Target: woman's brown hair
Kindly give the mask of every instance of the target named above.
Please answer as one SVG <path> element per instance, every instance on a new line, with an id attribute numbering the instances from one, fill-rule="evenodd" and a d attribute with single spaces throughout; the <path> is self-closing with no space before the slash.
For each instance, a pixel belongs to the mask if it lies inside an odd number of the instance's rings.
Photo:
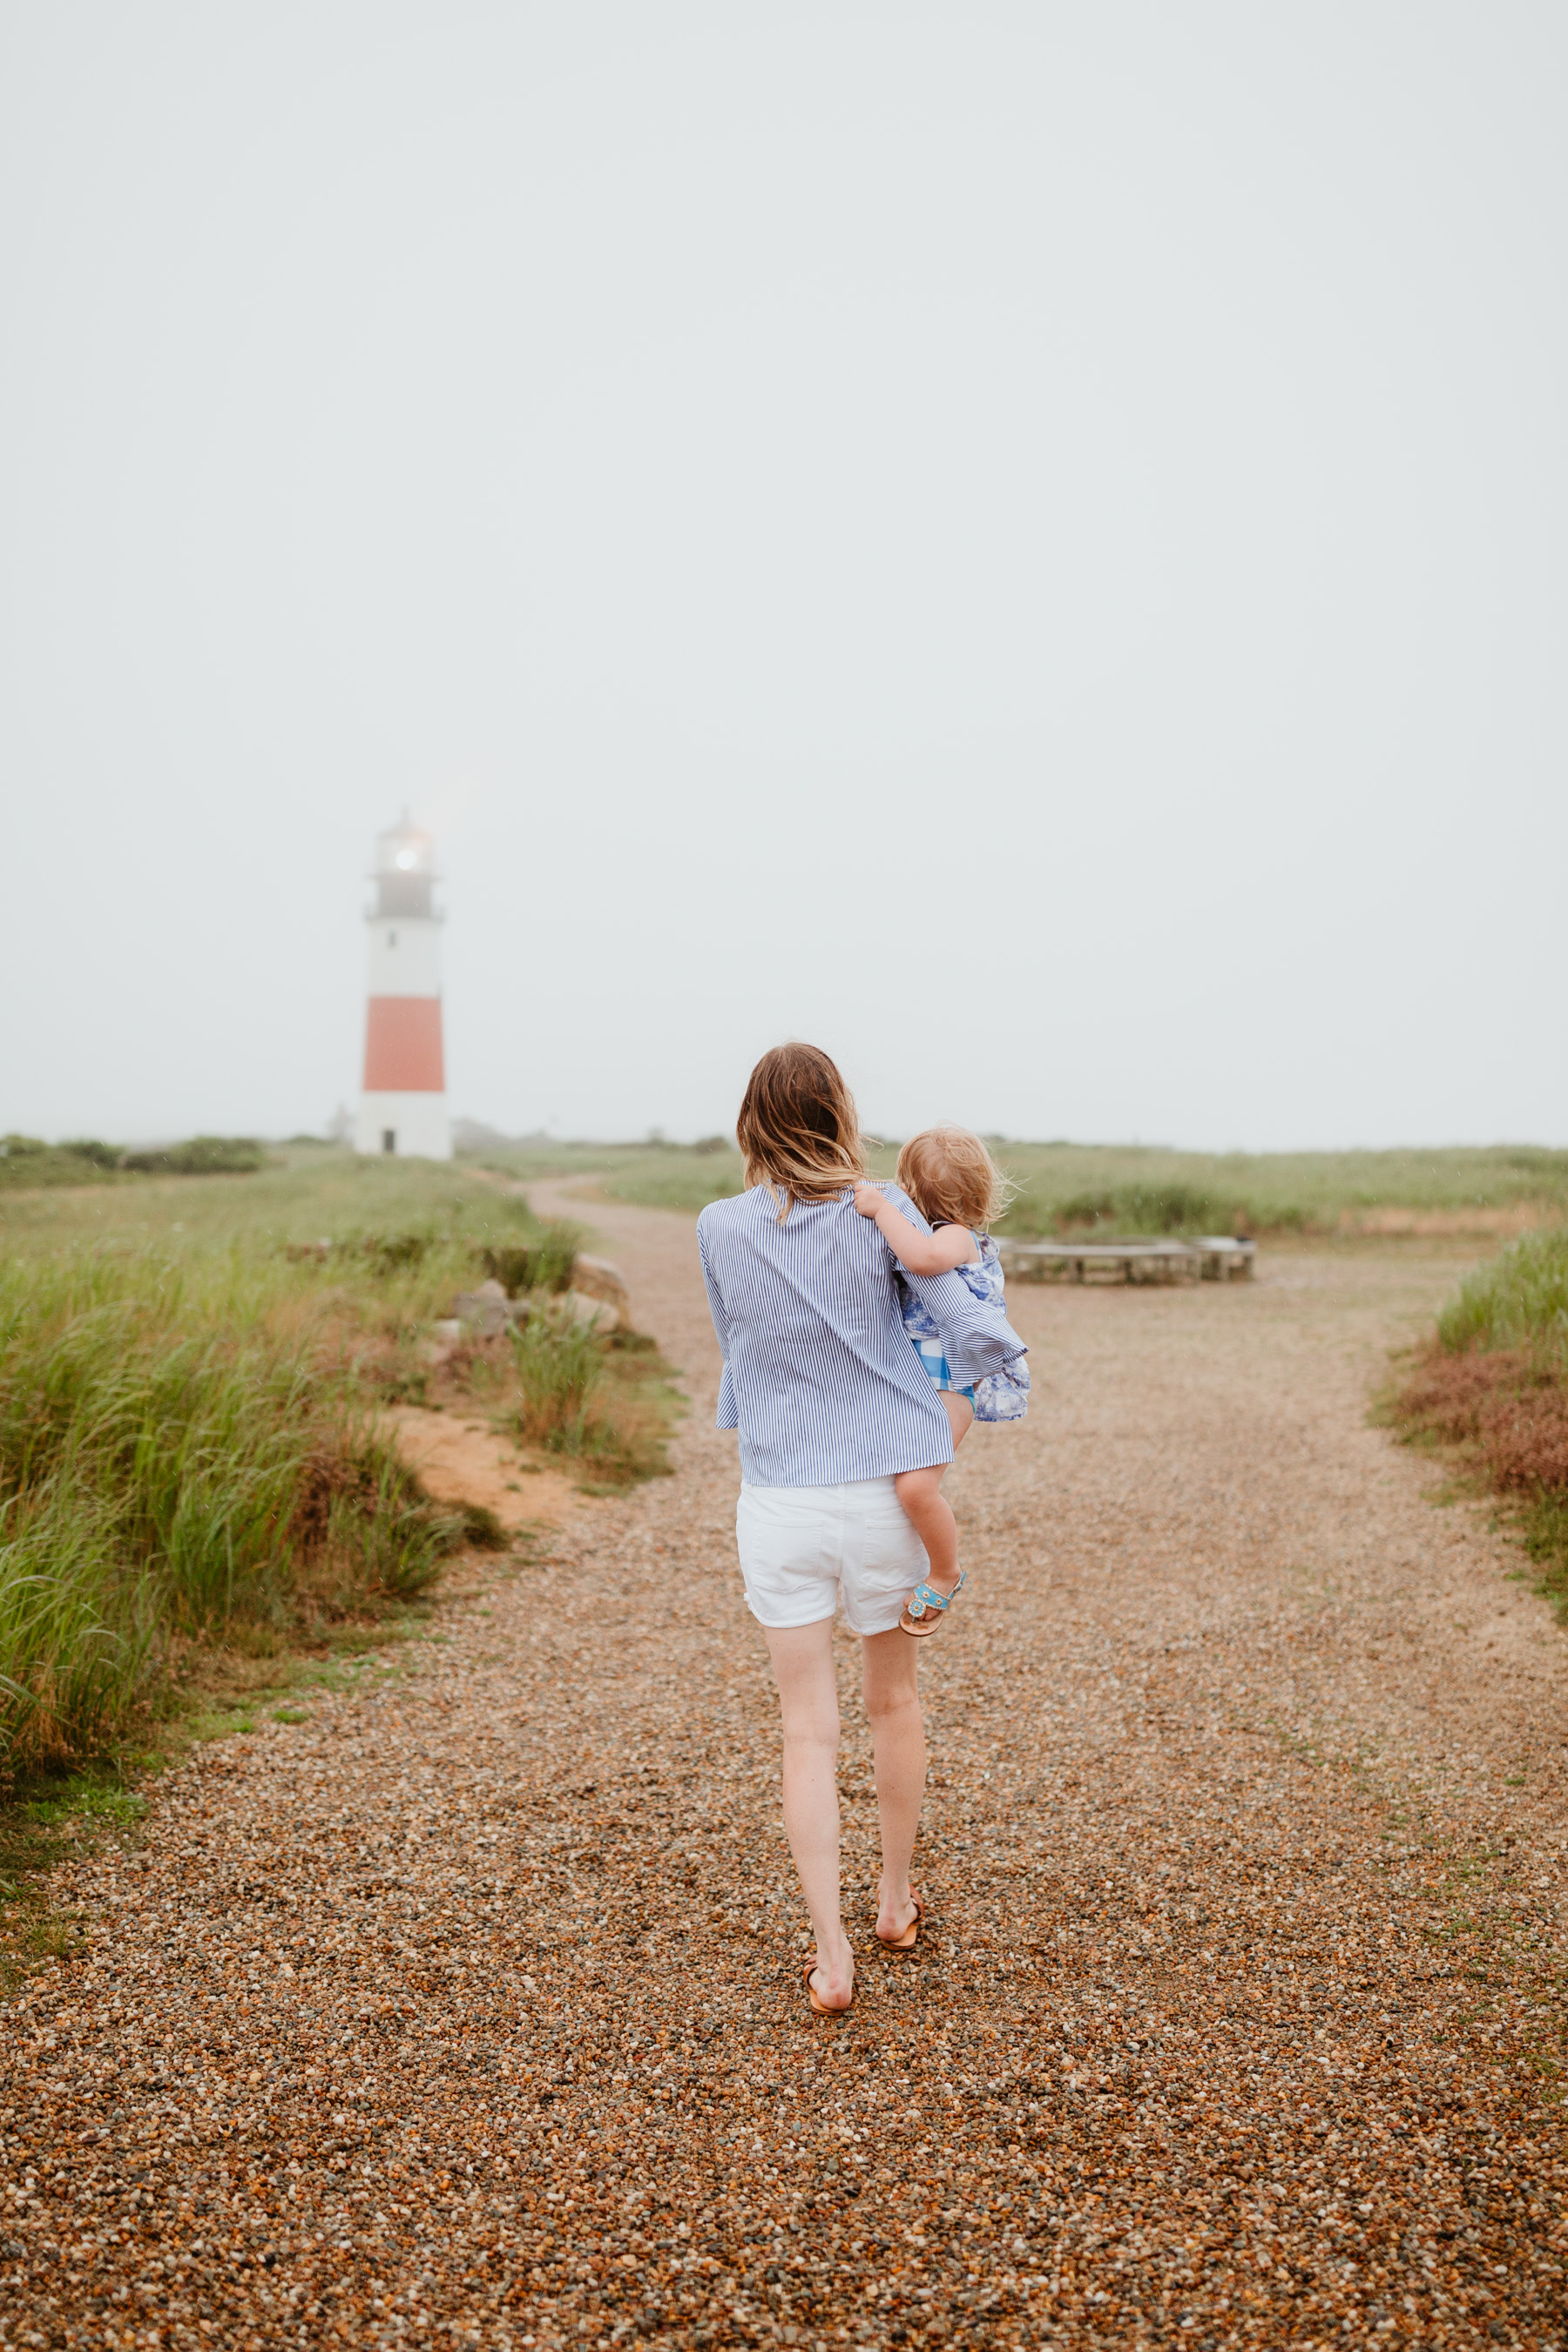
<path id="1" fill-rule="evenodd" d="M 979 1136 L 957 1127 L 939 1127 L 916 1135 L 900 1149 L 896 1179 L 929 1222 L 947 1221 L 984 1232 L 1003 1210 L 1012 1190 Z"/>
<path id="2" fill-rule="evenodd" d="M 782 1195 L 777 1221 L 784 1222 L 794 1201 L 823 1201 L 843 1192 L 867 1174 L 856 1107 L 841 1075 L 827 1055 L 807 1045 L 791 1043 L 773 1049 L 763 1056 L 751 1074 L 735 1129 L 749 1185 L 765 1184 Z"/>

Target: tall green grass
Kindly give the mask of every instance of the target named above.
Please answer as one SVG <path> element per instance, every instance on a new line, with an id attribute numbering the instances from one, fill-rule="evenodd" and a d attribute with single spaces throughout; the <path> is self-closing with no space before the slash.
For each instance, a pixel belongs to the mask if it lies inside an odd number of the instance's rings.
<path id="1" fill-rule="evenodd" d="M 1568 1229 L 1559 1228 L 1526 1235 L 1468 1277 L 1438 1319 L 1438 1339 L 1450 1353 L 1478 1349 L 1521 1349 L 1568 1377 Z"/>
<path id="2" fill-rule="evenodd" d="M 670 1470 L 667 1448 L 670 1423 L 679 1404 L 654 1344 L 638 1334 L 618 1328 L 605 1342 L 589 1324 L 572 1323 L 545 1308 L 512 1329 L 511 1344 L 519 1383 L 518 1431 L 524 1443 L 574 1462 L 589 1491 L 615 1491 Z"/>
<path id="3" fill-rule="evenodd" d="M 462 1522 L 430 1507 L 372 1423 L 330 1298 L 311 1298 L 284 1261 L 253 1263 L 232 1252 L 180 1266 L 155 1251 L 125 1255 L 73 1252 L 51 1260 L 0 1266 L 0 1753 L 13 1761 L 77 1752 L 107 1735 L 151 1689 L 172 1641 L 250 1622 L 280 1624 L 304 1609 L 331 1612 L 424 1589 L 462 1532 Z"/>

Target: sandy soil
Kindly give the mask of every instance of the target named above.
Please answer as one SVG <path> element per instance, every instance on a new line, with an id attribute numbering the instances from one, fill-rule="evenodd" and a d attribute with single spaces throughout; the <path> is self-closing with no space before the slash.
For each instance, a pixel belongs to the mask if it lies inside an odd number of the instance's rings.
<path id="1" fill-rule="evenodd" d="M 1564 2309 L 1561 2060 L 1564 1642 L 1475 1506 L 1432 1501 L 1436 1469 L 1367 1424 L 1387 1346 L 1419 1328 L 1463 1262 L 1440 1243 L 1266 1250 L 1255 1286 L 1014 1292 L 1037 1382 L 1029 1423 L 973 1438 L 951 1479 L 974 1583 L 925 1657 L 935 1767 L 920 1864 L 931 1930 L 911 1960 L 883 1957 L 869 1937 L 874 1809 L 846 1643 L 845 1866 L 862 1980 L 846 2021 L 812 2020 L 795 1973 L 805 1931 L 778 1823 L 773 1708 L 733 1563 L 734 1441 L 710 1428 L 717 1362 L 684 1219 L 569 1199 L 539 1186 L 538 1205 L 590 1218 L 694 1398 L 672 1478 L 568 1519 L 543 1570 L 452 1593 L 430 1633 L 300 1723 L 207 1748 L 160 1785 L 140 1839 L 59 1874 L 91 1945 L 12 2004 L 6 2149 L 24 2195 L 1 2242 L 15 2342 L 900 2343 L 1559 2345 Z"/>
<path id="2" fill-rule="evenodd" d="M 517 1450 L 482 1419 L 453 1411 L 402 1406 L 385 1416 L 396 1430 L 399 1453 L 436 1500 L 447 1503 L 467 1502 L 489 1508 L 506 1529 L 512 1531 L 537 1525 L 561 1526 L 584 1507 L 584 1500 L 566 1474 L 526 1465 Z"/>

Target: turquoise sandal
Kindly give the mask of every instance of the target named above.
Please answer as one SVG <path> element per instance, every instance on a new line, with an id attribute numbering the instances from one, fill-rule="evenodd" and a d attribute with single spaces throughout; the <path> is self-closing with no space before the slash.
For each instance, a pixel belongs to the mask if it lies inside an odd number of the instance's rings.
<path id="1" fill-rule="evenodd" d="M 957 1598 L 967 1580 L 967 1571 L 961 1571 L 958 1582 L 950 1593 L 942 1594 L 925 1580 L 917 1586 L 900 1613 L 900 1629 L 916 1638 L 927 1637 L 940 1629 L 943 1614 Z"/>

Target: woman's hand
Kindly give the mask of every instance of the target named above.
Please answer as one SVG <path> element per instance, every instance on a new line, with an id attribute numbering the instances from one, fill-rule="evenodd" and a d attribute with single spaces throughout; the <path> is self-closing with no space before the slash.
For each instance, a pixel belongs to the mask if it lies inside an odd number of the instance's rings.
<path id="1" fill-rule="evenodd" d="M 867 1180 L 862 1180 L 856 1184 L 854 1193 L 854 1205 L 861 1215 L 869 1219 L 875 1219 L 879 1212 L 888 1205 L 884 1195 L 876 1184 Z"/>

